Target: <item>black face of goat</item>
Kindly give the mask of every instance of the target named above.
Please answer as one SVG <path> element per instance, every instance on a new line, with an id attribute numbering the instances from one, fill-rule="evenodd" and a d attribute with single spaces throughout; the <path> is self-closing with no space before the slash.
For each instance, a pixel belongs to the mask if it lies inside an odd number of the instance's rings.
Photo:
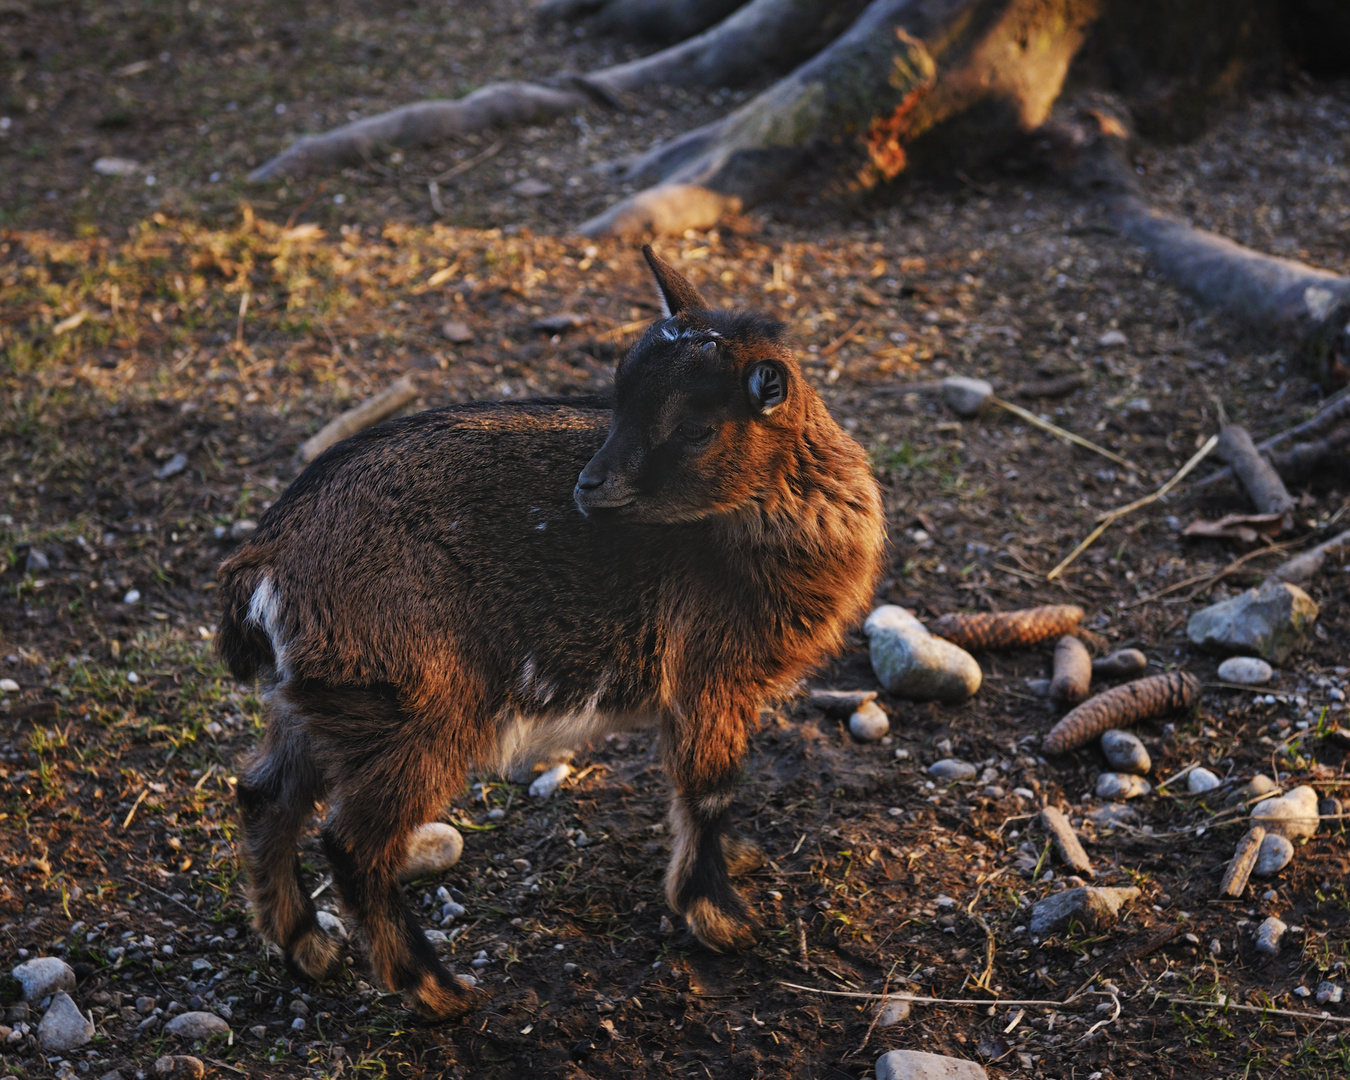
<path id="1" fill-rule="evenodd" d="M 611 730 L 654 724 L 673 791 L 667 898 L 705 945 L 723 951 L 751 942 L 758 917 L 729 879 L 755 862 L 755 848 L 725 831 L 749 735 L 764 700 L 792 689 L 803 672 L 839 646 L 847 626 L 867 609 L 881 566 L 883 527 L 877 489 L 861 449 L 839 429 L 800 372 L 779 324 L 755 315 L 712 310 L 678 273 L 644 248 L 668 309 L 618 366 L 613 400 L 563 399 L 455 406 L 399 420 L 351 437 L 314 462 L 263 517 L 255 534 L 222 566 L 220 651 L 239 679 L 262 678 L 268 733 L 237 785 L 245 856 L 258 928 L 306 976 L 328 975 L 339 957 L 297 875 L 296 842 L 317 800 L 328 802 L 322 837 L 344 903 L 365 929 L 376 977 L 428 1018 L 455 1016 L 474 1006 L 477 996 L 445 970 L 404 904 L 399 878 L 410 836 L 463 788 L 469 770 L 548 758 Z"/>

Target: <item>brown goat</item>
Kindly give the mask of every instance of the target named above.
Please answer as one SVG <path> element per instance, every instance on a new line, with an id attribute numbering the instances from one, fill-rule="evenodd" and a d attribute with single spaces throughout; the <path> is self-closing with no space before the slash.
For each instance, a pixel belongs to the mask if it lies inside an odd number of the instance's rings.
<path id="1" fill-rule="evenodd" d="M 757 920 L 729 879 L 729 870 L 755 862 L 757 849 L 724 833 L 749 736 L 763 701 L 789 692 L 803 673 L 841 645 L 846 628 L 867 610 L 881 567 L 885 531 L 878 491 L 864 453 L 834 422 L 786 347 L 784 326 L 756 315 L 710 309 L 691 284 L 644 247 L 667 309 L 617 367 L 613 401 L 585 398 L 457 405 L 401 419 L 350 437 L 313 462 L 262 518 L 255 533 L 222 567 L 220 650 L 237 679 L 262 678 L 268 732 L 237 786 L 256 927 L 304 975 L 321 979 L 338 964 L 339 948 L 324 932 L 298 875 L 297 840 L 318 799 L 329 803 L 321 836 L 345 905 L 365 929 L 376 977 L 429 1019 L 459 1015 L 476 1005 L 477 996 L 445 969 L 406 906 L 398 877 L 409 835 L 463 789 L 470 768 L 497 768 L 577 747 L 606 732 L 655 723 L 674 792 L 667 897 L 702 943 L 719 952 L 752 944 Z"/>

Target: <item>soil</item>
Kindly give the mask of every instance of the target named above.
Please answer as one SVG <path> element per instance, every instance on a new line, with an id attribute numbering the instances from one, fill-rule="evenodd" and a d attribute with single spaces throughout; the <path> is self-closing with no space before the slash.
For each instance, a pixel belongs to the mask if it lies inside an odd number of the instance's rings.
<path id="1" fill-rule="evenodd" d="M 1178 535 L 1188 521 L 1251 509 L 1232 485 L 1187 489 L 1116 524 L 1053 584 L 1045 576 L 1108 510 L 1157 488 L 1227 419 L 1261 438 L 1306 418 L 1323 398 L 1288 348 L 1196 310 L 1074 197 L 1034 173 L 911 181 L 847 205 L 801 190 L 729 227 L 657 245 L 714 301 L 773 311 L 794 327 L 810 379 L 873 458 L 888 506 L 894 568 L 878 596 L 930 618 L 945 612 L 1079 602 L 1093 648 L 1141 647 L 1155 671 L 1186 668 L 1206 683 L 1200 712 L 1141 724 L 1159 782 L 1198 760 L 1229 782 L 1203 798 L 1177 785 L 1138 800 L 1135 825 L 1094 826 L 1096 748 L 1046 760 L 1037 747 L 1058 714 L 1024 682 L 1046 674 L 1052 645 L 981 657 L 985 687 L 964 706 L 919 705 L 883 695 L 891 741 L 861 746 L 803 696 L 766 712 L 739 800 L 740 824 L 771 860 L 741 884 L 766 924 L 760 945 L 741 957 L 708 954 L 668 915 L 661 892 L 666 789 L 647 736 L 618 737 L 579 752 L 571 781 L 545 804 L 509 778 L 483 777 L 444 813 L 467 837 L 462 862 L 407 892 L 430 926 L 443 888 L 467 908 L 442 947 L 449 965 L 483 980 L 492 1002 L 467 1023 L 426 1027 L 372 986 L 359 943 L 337 982 L 299 986 L 251 930 L 234 851 L 233 772 L 260 732 L 257 695 L 232 683 L 212 652 L 215 566 L 297 472 L 295 447 L 340 410 L 409 373 L 427 406 L 485 397 L 586 392 L 606 386 L 614 359 L 657 309 L 636 250 L 566 232 L 617 195 L 591 168 L 726 110 L 732 96 L 672 91 L 538 129 L 433 148 L 257 193 L 241 177 L 294 131 L 535 69 L 539 53 L 575 70 L 627 55 L 624 45 L 530 24 L 523 5 L 273 4 L 2 5 L 0 351 L 0 677 L 19 683 L 0 703 L 0 962 L 65 955 L 99 1034 L 68 1057 L 79 1075 L 147 1073 L 162 1052 L 198 1053 L 217 1076 L 866 1077 L 885 1049 L 924 1049 L 982 1062 L 992 1077 L 1345 1076 L 1347 1004 L 1317 1004 L 1303 992 L 1347 979 L 1347 853 L 1340 819 L 1328 819 L 1283 872 L 1221 902 L 1217 884 L 1245 825 L 1224 799 L 1257 771 L 1336 797 L 1350 781 L 1333 726 L 1346 723 L 1347 568 L 1331 567 L 1307 588 L 1322 610 L 1308 644 L 1259 692 L 1226 686 L 1184 636 L 1189 613 L 1260 579 L 1289 552 L 1344 527 L 1350 480 L 1341 461 L 1299 484 L 1296 525 L 1264 549 Z M 1139 148 L 1145 186 L 1159 203 L 1256 246 L 1348 272 L 1347 84 L 1295 85 L 1243 105 L 1194 145 Z M 1045 802 L 1065 806 L 1103 883 L 1142 889 L 1113 930 L 1031 939 L 1029 905 L 1073 882 L 1034 817 Z M 959 421 L 922 387 L 951 372 L 989 377 L 1002 395 L 1130 460 L 1131 469 L 1068 444 L 1001 410 Z M 145 1019 L 187 1007 L 227 1014 L 234 1036 L 192 1050 Z M 64 1067 L 23 1034 L 0 1046 L 6 1074 L 48 1076 Z M 875 688 L 861 636 L 812 685 Z M 915 1004 L 907 1020 L 881 1027 L 866 996 L 890 992 L 980 1003 Z M 1081 371 L 1087 385 L 1063 400 L 1018 399 L 1018 386 Z M 1270 914 L 1292 927 L 1277 958 L 1256 952 L 1252 930 Z M 977 765 L 974 782 L 934 782 L 926 767 L 947 756 Z M 431 206 L 426 180 L 479 157 L 441 191 L 444 217 Z M 114 155 L 142 163 L 134 176 L 95 175 L 92 161 Z M 312 838 L 301 855 L 316 889 L 328 879 Z M 1268 1014 L 1178 1004 L 1223 996 Z M 512 193 L 524 175 L 552 186 L 542 197 Z"/>

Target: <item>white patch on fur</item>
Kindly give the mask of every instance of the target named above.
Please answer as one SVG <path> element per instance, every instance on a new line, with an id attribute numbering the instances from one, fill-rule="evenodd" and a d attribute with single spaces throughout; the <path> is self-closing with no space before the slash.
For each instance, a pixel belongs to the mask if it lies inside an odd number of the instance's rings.
<path id="1" fill-rule="evenodd" d="M 285 676 L 285 644 L 281 633 L 280 598 L 269 576 L 264 576 L 251 597 L 246 621 L 251 622 L 260 627 L 269 638 L 276 661 L 276 666 L 279 674 Z"/>
<path id="2" fill-rule="evenodd" d="M 617 713 L 601 710 L 598 703 L 609 688 L 613 675 L 606 671 L 589 698 L 578 708 L 572 711 L 551 713 L 543 711 L 556 693 L 557 684 L 537 671 L 533 655 L 522 666 L 520 682 L 522 697 L 540 711 L 525 708 L 512 710 L 498 718 L 497 768 L 508 772 L 513 766 L 545 760 L 556 760 L 612 732 L 631 730 L 647 726 L 654 722 L 655 717 Z"/>

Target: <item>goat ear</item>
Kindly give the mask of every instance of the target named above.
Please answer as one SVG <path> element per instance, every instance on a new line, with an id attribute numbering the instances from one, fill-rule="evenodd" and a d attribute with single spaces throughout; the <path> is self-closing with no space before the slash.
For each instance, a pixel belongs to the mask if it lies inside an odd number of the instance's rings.
<path id="1" fill-rule="evenodd" d="M 653 273 L 660 295 L 664 314 L 668 317 L 679 314 L 682 310 L 706 310 L 709 306 L 692 284 L 654 252 L 650 245 L 643 245 L 642 252 Z"/>
<path id="2" fill-rule="evenodd" d="M 752 368 L 747 381 L 747 389 L 752 407 L 762 415 L 768 415 L 787 398 L 787 375 L 777 364 L 766 362 L 758 362 Z"/>

